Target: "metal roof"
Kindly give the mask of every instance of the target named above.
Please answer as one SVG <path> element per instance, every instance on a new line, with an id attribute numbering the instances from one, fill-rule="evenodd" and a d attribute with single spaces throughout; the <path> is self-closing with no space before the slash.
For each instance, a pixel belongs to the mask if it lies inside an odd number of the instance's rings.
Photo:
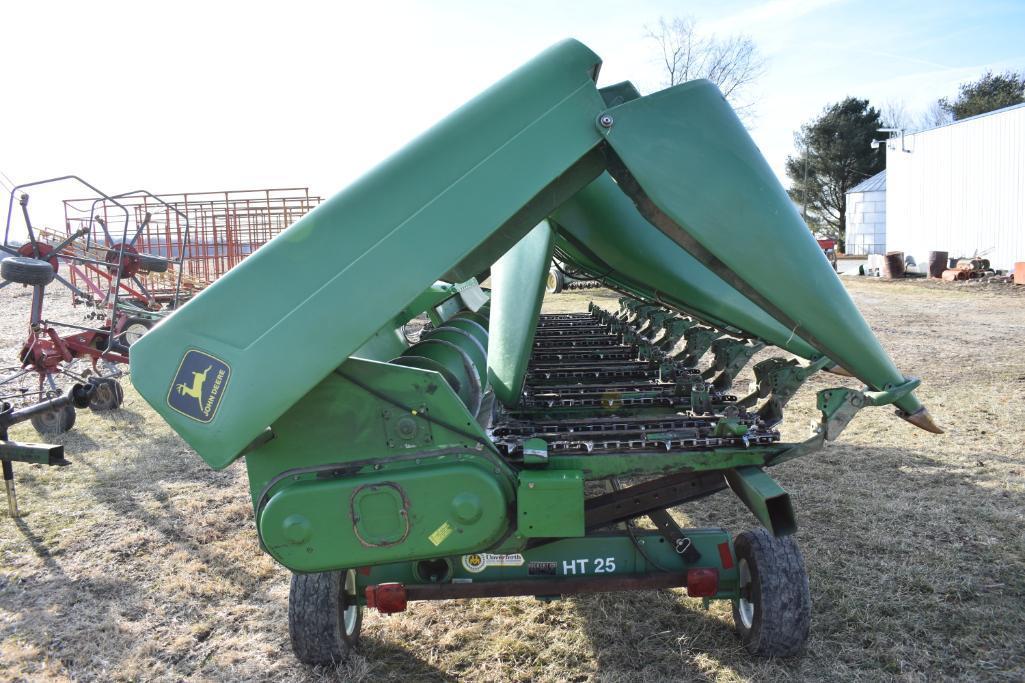
<path id="1" fill-rule="evenodd" d="M 960 124 L 969 121 L 975 120 L 981 118 L 1003 113 L 1025 107 L 1025 101 L 1014 105 L 1010 105 L 1002 108 L 993 110 L 961 119 L 951 121 L 939 125 L 917 130 L 909 130 L 905 131 L 905 135 L 912 135 L 932 131 L 937 129 Z"/>
<path id="2" fill-rule="evenodd" d="M 886 171 L 884 170 L 877 174 L 863 181 L 848 191 L 848 194 L 855 193 L 881 191 L 886 191 Z"/>

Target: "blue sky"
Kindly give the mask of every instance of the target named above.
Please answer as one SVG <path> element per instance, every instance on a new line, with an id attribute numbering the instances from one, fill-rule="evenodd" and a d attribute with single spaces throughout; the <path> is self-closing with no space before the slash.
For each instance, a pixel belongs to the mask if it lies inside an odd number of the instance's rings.
<path id="1" fill-rule="evenodd" d="M 986 70 L 1025 70 L 1025 1 L 939 2 L 860 2 L 825 0 L 722 1 L 707 3 L 648 0 L 631 2 L 475 1 L 316 3 L 296 0 L 289 2 L 208 3 L 22 3 L 6 5 L 0 55 L 9 73 L 5 102 L 0 111 L 0 169 L 16 182 L 77 171 L 111 193 L 140 187 L 168 192 L 308 185 L 320 194 L 333 194 L 495 80 L 552 43 L 572 35 L 603 56 L 602 84 L 631 79 L 646 93 L 659 87 L 655 45 L 645 38 L 645 26 L 665 17 L 693 15 L 704 32 L 751 35 L 767 58 L 767 72 L 756 88 L 759 103 L 751 134 L 779 175 L 796 129 L 830 103 L 852 94 L 875 102 L 902 101 L 912 115 Z M 47 193 L 33 202 L 46 217 Z M 52 193 L 56 199 L 77 192 L 66 187 Z"/>

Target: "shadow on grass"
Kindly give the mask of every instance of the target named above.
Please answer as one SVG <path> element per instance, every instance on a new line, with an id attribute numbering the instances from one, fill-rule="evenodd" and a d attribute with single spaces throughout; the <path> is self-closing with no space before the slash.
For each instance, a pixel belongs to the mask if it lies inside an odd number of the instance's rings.
<path id="1" fill-rule="evenodd" d="M 1000 487 L 1000 476 L 984 467 L 957 470 L 949 463 L 903 448 L 863 448 L 839 444 L 818 455 L 777 468 L 772 474 L 792 493 L 801 529 L 799 537 L 811 580 L 813 611 L 812 636 L 804 659 L 771 661 L 750 659 L 732 630 L 731 618 L 719 607 L 708 613 L 676 591 L 650 591 L 573 597 L 596 662 L 598 681 L 693 680 L 721 677 L 785 678 L 980 677 L 1025 670 L 1025 616 L 1016 606 L 1025 602 L 1025 541 L 1020 534 L 1025 505 L 1020 494 Z M 279 602 L 277 576 L 262 576 L 203 535 L 196 515 L 178 508 L 182 490 L 170 490 L 167 484 L 190 484 L 189 490 L 211 493 L 243 484 L 234 472 L 214 472 L 190 455 L 176 455 L 146 455 L 109 470 L 86 462 L 95 474 L 95 496 L 109 511 L 109 521 L 141 525 L 158 533 L 162 552 L 180 551 L 203 562 L 203 572 L 244 587 L 247 601 L 263 605 Z M 122 581 L 76 581 L 32 528 L 20 522 L 17 527 L 46 567 L 47 578 L 0 589 L 0 601 L 15 616 L 0 627 L 0 636 L 28 639 L 43 652 L 51 652 L 53 642 L 74 644 L 81 624 L 61 617 L 68 605 L 93 605 L 88 621 L 90 628 L 115 633 L 125 618 L 155 600 L 167 599 L 153 588 Z M 368 637 L 359 652 L 362 659 L 335 672 L 290 668 L 290 674 L 373 680 L 454 680 L 401 645 Z M 737 532 L 756 525 L 748 512 L 728 492 L 682 508 L 696 526 L 723 525 Z M 187 597 L 182 608 L 191 618 L 214 621 L 217 632 L 241 627 L 218 612 L 230 598 L 210 602 Z M 90 678 L 97 674 L 89 655 L 61 645 L 58 652 L 73 677 Z M 238 669 L 185 662 L 173 667 L 174 674 L 232 678 Z M 285 614 L 271 610 L 264 618 L 251 611 L 244 628 L 287 631 Z M 115 663 L 132 653 L 131 642 L 111 640 L 91 655 Z M 230 540 L 251 518 L 235 519 L 216 532 L 217 540 Z M 104 529 L 98 528 L 90 541 L 102 549 Z M 540 651 L 547 646 L 544 638 L 526 644 Z M 987 458 L 998 463 L 1010 456 L 996 452 Z M 567 668 L 566 678 L 587 677 Z M 80 552 L 93 552 L 91 545 L 82 544 Z M 293 656 L 283 648 L 280 659 Z"/>
<path id="2" fill-rule="evenodd" d="M 455 682 L 459 679 L 424 661 L 402 646 L 371 637 L 362 637 L 357 653 L 358 658 L 366 664 L 366 680 L 375 681 L 408 681 Z M 350 671 L 359 667 L 339 667 L 340 680 L 351 680 Z"/>
<path id="3" fill-rule="evenodd" d="M 1025 671 L 1025 616 L 1014 605 L 1025 604 L 1025 542 L 1019 521 L 1025 517 L 1025 497 L 1004 487 L 998 470 L 964 468 L 907 448 L 863 448 L 840 444 L 810 459 L 771 472 L 792 493 L 800 527 L 799 538 L 810 580 L 813 607 L 812 632 L 805 656 L 786 661 L 750 658 L 732 631 L 732 621 L 722 608 L 709 614 L 673 592 L 614 594 L 577 599 L 598 663 L 600 680 L 701 679 L 727 674 L 758 679 L 923 676 L 974 678 Z M 681 508 L 693 526 L 725 526 L 736 533 L 757 524 L 739 501 L 727 492 Z M 980 462 L 1023 462 L 1003 453 L 980 454 Z"/>

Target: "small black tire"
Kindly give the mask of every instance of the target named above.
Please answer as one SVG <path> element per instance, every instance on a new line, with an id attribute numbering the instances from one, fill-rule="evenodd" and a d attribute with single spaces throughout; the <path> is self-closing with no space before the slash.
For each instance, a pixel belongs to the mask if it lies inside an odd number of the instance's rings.
<path id="1" fill-rule="evenodd" d="M 162 273 L 168 271 L 168 261 L 162 258 L 143 254 L 138 254 L 134 257 L 138 259 L 139 266 L 139 270 L 152 273 Z"/>
<path id="2" fill-rule="evenodd" d="M 39 434 L 44 435 L 56 435 L 64 433 L 68 431 L 74 426 L 76 418 L 76 412 L 74 406 L 68 405 L 61 409 L 50 410 L 43 413 L 32 416 L 30 419 L 32 425 Z"/>
<path id="3" fill-rule="evenodd" d="M 116 340 L 126 348 L 130 348 L 135 343 L 153 327 L 154 323 L 152 320 L 141 318 L 128 318 Z"/>
<path id="4" fill-rule="evenodd" d="M 37 286 L 44 286 L 53 281 L 55 274 L 53 267 L 49 262 L 28 257 L 12 256 L 0 261 L 0 277 L 7 281 L 21 284 Z"/>
<path id="5" fill-rule="evenodd" d="M 565 278 L 562 272 L 553 267 L 549 271 L 546 281 L 545 292 L 552 294 L 562 292 L 565 286 Z"/>
<path id="6" fill-rule="evenodd" d="M 120 383 L 115 380 L 107 377 L 96 382 L 96 385 L 89 403 L 89 408 L 94 411 L 108 411 L 117 409 L 123 404 L 124 398 L 124 393 L 123 388 Z"/>
<path id="7" fill-rule="evenodd" d="M 733 602 L 733 615 L 738 634 L 750 654 L 763 657 L 790 657 L 803 653 L 810 630 L 811 602 L 808 578 L 800 551 L 793 536 L 775 537 L 764 528 L 738 534 L 734 544 L 737 557 L 741 597 Z"/>
<path id="8" fill-rule="evenodd" d="M 291 645 L 297 659 L 308 665 L 336 664 L 344 662 L 358 643 L 362 621 L 362 608 L 356 600 L 356 577 L 354 569 L 310 574 L 293 574 L 290 585 L 288 615 Z"/>

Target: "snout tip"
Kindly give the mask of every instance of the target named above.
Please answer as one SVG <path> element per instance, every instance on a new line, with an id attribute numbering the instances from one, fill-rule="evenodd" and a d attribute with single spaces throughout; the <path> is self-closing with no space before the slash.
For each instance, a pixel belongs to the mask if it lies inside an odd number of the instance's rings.
<path id="1" fill-rule="evenodd" d="M 831 367 L 826 368 L 826 371 L 839 376 L 848 377 L 853 377 L 854 375 L 844 367 L 840 365 L 836 364 Z"/>
<path id="2" fill-rule="evenodd" d="M 941 434 L 945 431 L 937 425 L 933 420 L 927 409 L 923 406 L 918 410 L 913 413 L 907 413 L 901 410 L 896 411 L 896 414 L 903 419 L 919 428 L 931 433 Z"/>

